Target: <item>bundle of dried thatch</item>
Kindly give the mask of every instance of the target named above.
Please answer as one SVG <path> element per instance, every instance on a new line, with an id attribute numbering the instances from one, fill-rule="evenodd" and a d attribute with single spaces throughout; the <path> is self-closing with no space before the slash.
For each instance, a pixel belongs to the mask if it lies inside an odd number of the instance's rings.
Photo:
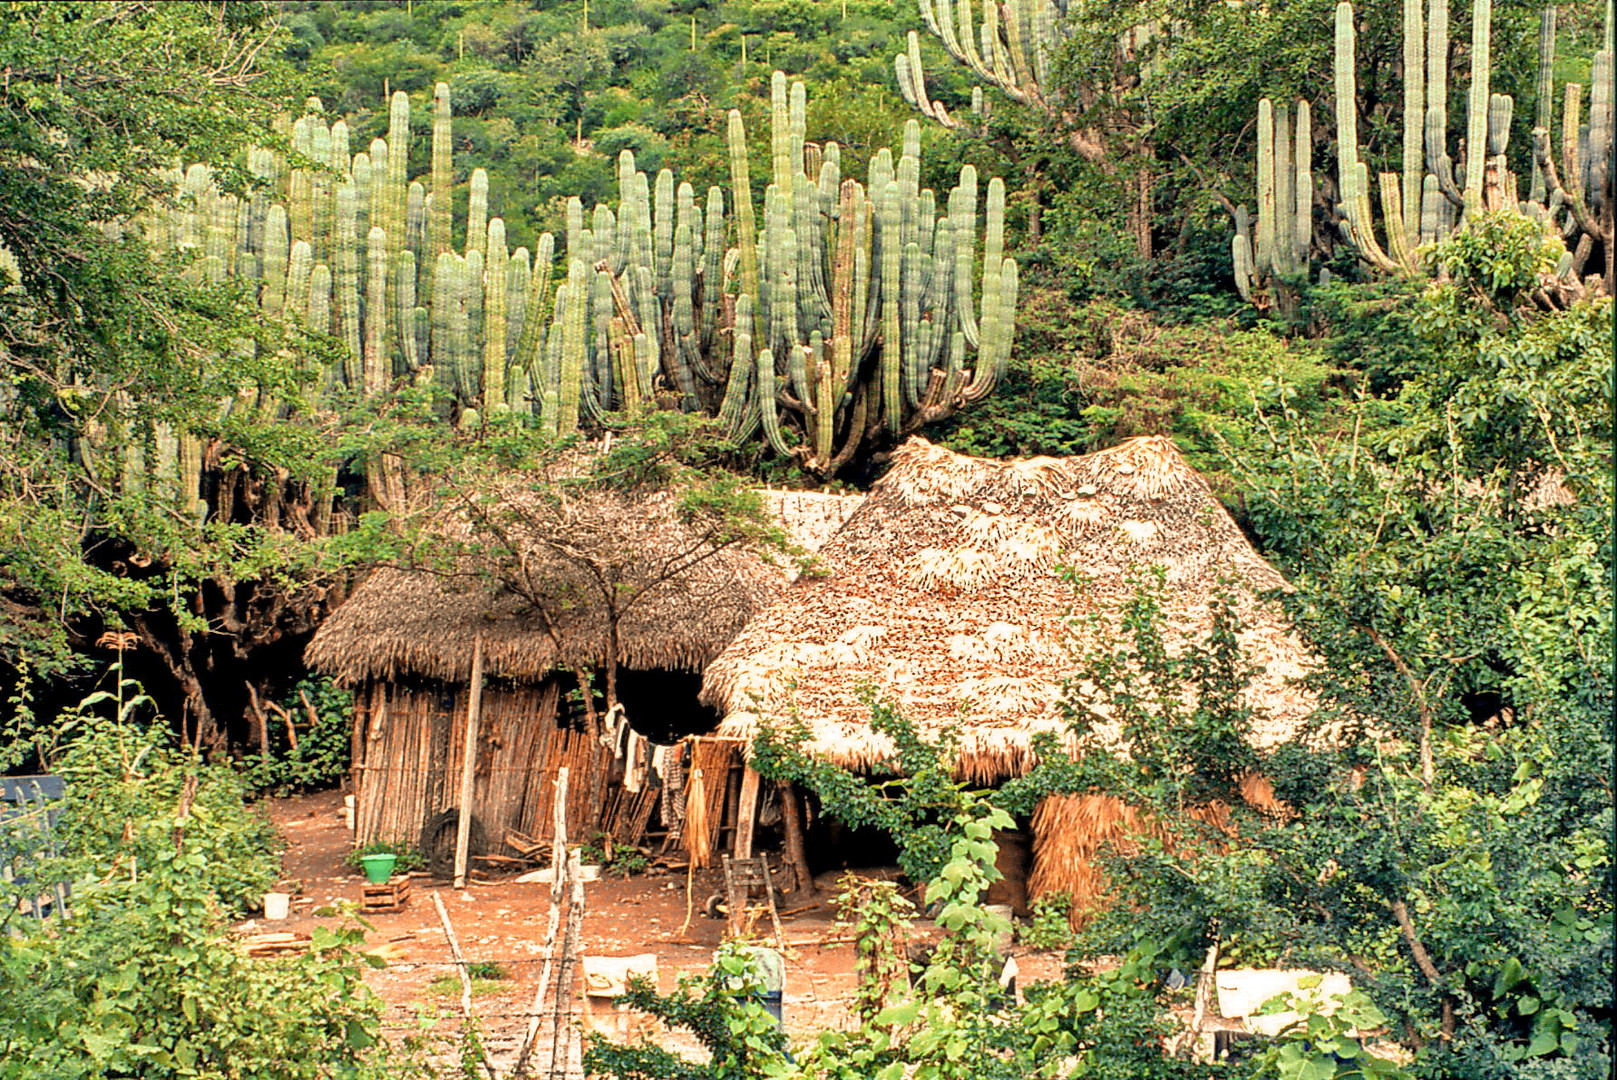
<path id="1" fill-rule="evenodd" d="M 1106 903 L 1108 880 L 1098 857 L 1106 852 L 1124 856 L 1134 853 L 1141 839 L 1171 840 L 1160 826 L 1142 811 L 1113 796 L 1090 794 L 1046 797 L 1039 802 L 1030 824 L 1034 837 L 1034 870 L 1028 881 L 1031 895 L 1062 891 L 1072 896 L 1071 916 L 1075 924 L 1083 921 Z M 1249 774 L 1239 788 L 1246 804 L 1266 814 L 1285 814 L 1288 808 L 1276 800 L 1270 783 L 1259 775 Z M 1193 810 L 1191 814 L 1224 833 L 1234 835 L 1230 806 L 1218 801 Z"/>
<path id="2" fill-rule="evenodd" d="M 925 732 L 953 731 L 959 737 L 958 776 L 985 785 L 1026 772 L 1033 764 L 1032 740 L 1037 731 L 1066 732 L 1057 704 L 1070 664 L 1071 615 L 1114 614 L 1132 592 L 1126 582 L 1131 570 L 1160 564 L 1167 573 L 1170 629 L 1183 638 L 1205 627 L 1219 578 L 1235 578 L 1248 660 L 1261 668 L 1254 690 L 1274 724 L 1258 734 L 1260 743 L 1278 741 L 1309 711 L 1311 700 L 1289 682 L 1309 668 L 1309 655 L 1259 593 L 1285 583 L 1259 555 L 1169 439 L 1147 436 L 1083 457 L 996 461 L 961 456 L 914 437 L 896 452 L 892 469 L 819 553 L 826 576 L 798 581 L 734 640 L 707 670 L 703 697 L 726 715 L 719 733 L 748 739 L 761 722 L 798 717 L 810 730 L 809 752 L 855 769 L 873 770 L 891 759 L 892 742 L 871 730 L 864 690 L 874 686 Z M 1063 565 L 1088 579 L 1077 592 L 1059 573 Z"/>

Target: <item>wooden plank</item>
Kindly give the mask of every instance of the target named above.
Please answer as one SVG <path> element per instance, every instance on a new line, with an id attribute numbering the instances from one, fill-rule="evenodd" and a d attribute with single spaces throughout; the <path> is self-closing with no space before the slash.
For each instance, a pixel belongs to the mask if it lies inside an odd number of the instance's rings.
<path id="1" fill-rule="evenodd" d="M 468 854 L 478 740 L 478 730 L 484 669 L 483 637 L 478 633 L 474 642 L 470 695 L 462 752 L 462 766 L 454 873 L 454 888 L 461 889 L 465 888 L 468 860 Z"/>
<path id="2" fill-rule="evenodd" d="M 738 806 L 737 829 L 734 842 L 733 855 L 735 859 L 751 859 L 761 777 L 752 767 L 746 765 L 743 775 Z"/>

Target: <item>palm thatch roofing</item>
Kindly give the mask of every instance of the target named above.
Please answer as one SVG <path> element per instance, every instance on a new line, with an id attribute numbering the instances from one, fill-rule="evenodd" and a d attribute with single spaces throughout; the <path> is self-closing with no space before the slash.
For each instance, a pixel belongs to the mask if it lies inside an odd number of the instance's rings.
<path id="1" fill-rule="evenodd" d="M 499 580 L 476 554 L 461 555 L 447 572 L 425 568 L 382 568 L 373 572 L 319 629 L 305 652 L 306 663 L 348 685 L 411 676 L 456 683 L 469 681 L 475 636 L 482 634 L 488 676 L 535 681 L 554 669 L 604 663 L 609 639 L 607 621 L 597 586 L 584 568 L 543 545 L 534 543 L 521 553 L 522 571 L 553 600 L 543 612 Z M 618 623 L 618 664 L 629 668 L 702 670 L 752 617 L 780 594 L 795 574 L 795 564 L 784 558 L 767 559 L 739 545 L 703 552 L 704 538 L 677 519 L 672 494 L 629 497 L 607 494 L 594 497 L 590 517 L 612 530 L 611 541 L 625 552 L 624 574 L 644 581 L 657 577 L 660 566 L 677 565 L 679 571 L 651 586 Z M 811 552 L 827 535 L 826 518 L 842 522 L 858 499 L 794 492 L 765 493 L 764 504 L 794 545 Z M 462 521 L 443 526 L 443 531 L 465 536 L 467 528 Z"/>
<path id="2" fill-rule="evenodd" d="M 702 699 L 725 714 L 717 735 L 750 741 L 760 723 L 802 722 L 808 730 L 807 752 L 860 771 L 887 771 L 895 751 L 890 739 L 870 729 L 869 689 L 888 699 L 925 735 L 951 730 L 958 736 L 957 776 L 986 785 L 1027 772 L 1035 763 L 1033 737 L 1042 730 L 1056 733 L 1077 750 L 1057 705 L 1072 664 L 1071 647 L 1084 647 L 1084 616 L 1109 617 L 1134 593 L 1128 579 L 1136 569 L 1160 565 L 1165 570 L 1169 645 L 1206 627 L 1220 578 L 1234 581 L 1246 660 L 1260 668 L 1250 691 L 1271 721 L 1254 735 L 1261 746 L 1287 737 L 1312 707 L 1310 696 L 1290 683 L 1310 668 L 1310 656 L 1262 593 L 1286 585 L 1278 572 L 1259 556 L 1206 485 L 1166 437 L 1141 437 L 1086 456 L 1002 461 L 957 455 L 917 437 L 897 450 L 891 470 L 818 554 L 825 576 L 800 579 L 740 633 L 707 669 Z M 1087 581 L 1076 589 L 1060 568 L 1066 566 Z"/>

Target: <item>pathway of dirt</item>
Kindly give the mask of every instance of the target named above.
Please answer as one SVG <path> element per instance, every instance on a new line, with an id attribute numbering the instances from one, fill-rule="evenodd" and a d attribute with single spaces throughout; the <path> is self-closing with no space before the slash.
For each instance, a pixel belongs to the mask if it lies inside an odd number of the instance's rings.
<path id="1" fill-rule="evenodd" d="M 394 1035 L 418 1029 L 417 1014 L 423 1007 L 448 1015 L 459 1010 L 458 982 L 448 994 L 430 988 L 435 979 L 455 973 L 448 944 L 430 895 L 439 890 L 467 960 L 498 962 L 509 974 L 492 993 L 481 994 L 472 1002 L 492 1058 L 510 1057 L 520 1043 L 537 983 L 550 906 L 549 885 L 475 879 L 471 887 L 457 892 L 446 882 L 419 875 L 412 879 L 413 896 L 402 912 L 370 916 L 366 947 L 389 956 L 388 966 L 367 974 L 367 983 L 389 1006 L 388 1026 Z M 656 953 L 659 990 L 674 990 L 680 976 L 704 972 L 721 940 L 726 923 L 703 915 L 702 903 L 723 886 L 720 871 L 698 872 L 688 888 L 694 912 L 687 911 L 687 876 L 656 870 L 626 879 L 608 878 L 587 884 L 582 943 L 585 953 L 602 957 Z M 345 862 L 351 843 L 340 791 L 269 800 L 267 811 L 286 841 L 282 885 L 295 893 L 291 917 L 278 923 L 257 922 L 253 930 L 304 931 L 341 921 L 330 912 L 343 902 L 358 906 L 364 877 Z M 783 1012 L 786 1030 L 794 1042 L 807 1041 L 822 1031 L 849 1027 L 848 999 L 854 986 L 853 948 L 837 928 L 828 890 L 812 908 L 782 917 L 788 948 Z M 679 1052 L 696 1050 L 688 1035 L 647 1026 L 623 1028 L 625 1020 L 595 1011 L 608 1034 L 644 1031 L 651 1040 Z M 1018 957 L 1024 981 L 1058 974 L 1059 957 L 1039 952 Z"/>

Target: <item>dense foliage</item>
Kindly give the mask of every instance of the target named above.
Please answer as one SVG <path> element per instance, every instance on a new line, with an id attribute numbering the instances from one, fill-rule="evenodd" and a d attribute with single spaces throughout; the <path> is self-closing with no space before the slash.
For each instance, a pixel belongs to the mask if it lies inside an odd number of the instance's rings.
<path id="1" fill-rule="evenodd" d="M 954 129 L 924 124 L 913 182 L 946 192 L 965 164 L 1010 178 L 1006 232 L 1026 249 L 1019 337 L 997 395 L 936 432 L 954 448 L 987 455 L 1088 452 L 1135 434 L 1171 434 L 1294 587 L 1274 598 L 1318 656 L 1310 732 L 1259 751 L 1235 605 L 1218 597 L 1209 635 L 1187 642 L 1163 622 L 1161 582 L 1142 566 L 1118 636 L 1075 659 L 1067 712 L 1092 750 L 983 795 L 952 780 L 949 739 L 929 744 L 875 695 L 872 722 L 899 746 L 890 775 L 872 782 L 801 755 L 788 720 L 754 747 L 760 772 L 814 789 L 826 814 L 889 831 L 933 918 L 878 888 L 845 898 L 859 953 L 858 1026 L 791 1048 L 752 1001 L 746 960 L 733 950 L 670 998 L 637 990 L 634 1003 L 697 1034 L 712 1060 L 692 1065 L 656 1047 L 593 1047 L 600 1075 L 714 1077 L 1591 1077 L 1609 1074 L 1612 1025 L 1612 300 L 1544 290 L 1563 248 L 1529 217 L 1471 210 L 1458 233 L 1421 253 L 1420 274 L 1373 280 L 1339 236 L 1330 0 L 1192 6 L 1145 1 L 1081 7 L 1027 102 L 987 89 L 987 112 Z M 273 837 L 241 795 L 330 783 L 345 769 L 349 704 L 327 685 L 300 682 L 296 652 L 354 565 L 413 562 L 545 605 L 557 597 L 523 579 L 536 540 L 600 585 L 609 628 L 656 581 L 611 500 L 668 496 L 699 560 L 737 544 L 779 547 L 749 478 L 802 479 L 678 414 L 608 423 L 612 449 L 580 468 L 578 443 L 493 413 L 452 431 L 430 386 L 371 400 L 329 393 L 325 373 L 363 361 L 349 313 L 334 337 L 312 332 L 191 254 L 146 246 L 139 221 L 196 222 L 202 206 L 166 172 L 175 161 L 205 163 L 220 196 L 263 198 L 248 147 L 269 147 L 316 180 L 276 122 L 312 92 L 358 147 L 390 134 L 389 93 L 404 90 L 410 127 L 427 131 L 436 83 L 453 98 L 452 235 L 497 215 L 512 248 L 569 231 L 568 201 L 612 203 L 622 150 L 651 175 L 666 166 L 701 189 L 731 178 L 726 112 L 765 128 L 774 69 L 810 84 L 800 135 L 841 145 L 844 175 L 860 176 L 910 116 L 894 71 L 924 69 L 928 97 L 965 119 L 978 82 L 907 0 L 459 0 L 453 3 L 12 3 L 0 33 L 0 655 L 15 676 L 0 724 L 0 766 L 57 767 L 69 780 L 58 859 L 33 865 L 75 883 L 71 915 L 0 941 L 0 1076 L 370 1075 L 415 1067 L 385 1050 L 348 931 L 322 931 L 306 957 L 249 962 L 227 941 L 223 923 L 275 878 Z M 995 873 L 992 833 L 1062 791 L 1117 794 L 1143 812 L 1151 832 L 1107 861 L 1115 901 L 1079 930 L 1064 979 L 1013 997 L 998 983 L 997 920 L 980 903 Z M 1254 117 L 1261 97 L 1312 104 L 1314 262 L 1331 280 L 1293 282 L 1283 312 L 1241 303 L 1230 264 L 1230 217 L 1254 189 Z M 1316 998 L 1283 1036 L 1223 1064 L 1190 1061 L 1169 1011 L 1192 1001 L 1169 977 L 1211 957 L 1225 966 L 1303 966 L 1350 974 L 1355 988 L 1335 1012 Z M 1403 79 L 1399 5 L 1361 5 L 1355 27 L 1358 152 L 1372 170 L 1397 165 Z M 1537 5 L 1494 2 L 1493 88 L 1516 97 L 1509 144 L 1518 158 L 1540 106 L 1530 46 Z M 1565 5 L 1553 81 L 1582 80 L 1606 33 L 1594 5 Z M 112 649 L 115 679 L 79 707 L 72 677 Z M 171 720 L 154 721 L 124 668 L 160 675 Z M 1268 778 L 1283 809 L 1260 815 L 1238 793 L 1252 772 Z M 1465 70 L 1472 5 L 1454 4 L 1450 74 Z M 412 496 L 379 515 L 376 482 L 409 474 Z M 1100 717 L 1121 724 L 1132 754 L 1101 753 Z M 414 139 L 401 178 L 432 172 L 428 140 Z M 919 964 L 902 952 L 906 935 L 943 941 Z M 880 454 L 864 454 L 845 473 L 862 482 L 880 473 Z M 763 179 L 775 160 L 756 139 L 746 165 Z M 252 753 L 244 775 L 222 763 L 229 742 Z"/>
<path id="2" fill-rule="evenodd" d="M 117 693 L 95 694 L 61 724 L 66 743 L 52 763 L 69 782 L 55 830 L 56 857 L 37 852 L 20 867 L 34 887 L 59 879 L 73 884 L 69 910 L 42 922 L 25 919 L 15 907 L 25 887 L 7 885 L 6 936 L 0 940 L 0 1076 L 39 1078 L 249 1076 L 311 1077 L 403 1075 L 410 1067 L 406 1055 L 391 1056 L 381 1038 L 381 1003 L 362 986 L 361 930 L 317 927 L 310 951 L 269 961 L 249 958 L 228 935 L 227 917 L 255 904 L 278 874 L 278 850 L 267 821 L 242 803 L 242 787 L 227 767 L 200 764 L 191 748 L 179 748 L 133 683 L 122 682 Z"/>

